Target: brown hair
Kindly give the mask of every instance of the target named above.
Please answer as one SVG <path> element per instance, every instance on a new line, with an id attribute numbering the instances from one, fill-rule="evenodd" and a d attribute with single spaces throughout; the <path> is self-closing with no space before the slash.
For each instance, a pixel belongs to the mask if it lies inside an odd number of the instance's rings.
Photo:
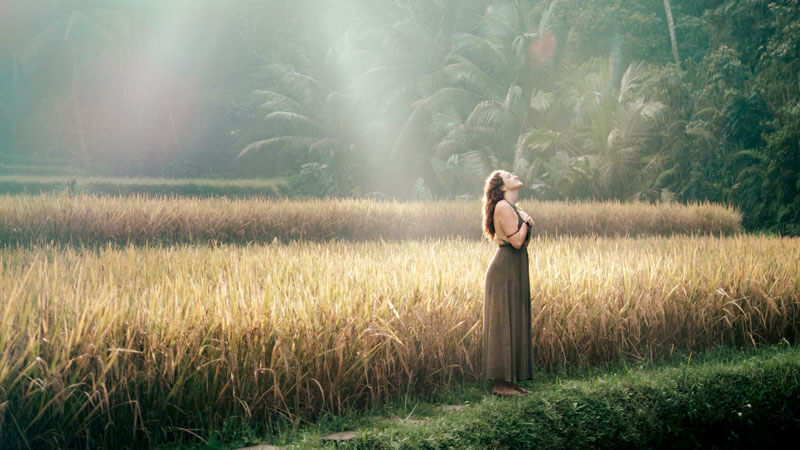
<path id="1" fill-rule="evenodd" d="M 504 192 L 502 188 L 505 184 L 501 175 L 502 170 L 494 170 L 486 180 L 484 189 L 482 215 L 483 233 L 489 240 L 493 240 L 495 236 L 494 215 L 495 208 L 497 203 L 504 198 Z"/>

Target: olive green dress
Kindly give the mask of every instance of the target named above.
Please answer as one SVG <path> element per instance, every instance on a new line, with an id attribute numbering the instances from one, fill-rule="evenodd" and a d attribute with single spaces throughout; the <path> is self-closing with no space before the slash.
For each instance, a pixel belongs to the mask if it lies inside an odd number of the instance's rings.
<path id="1" fill-rule="evenodd" d="M 521 249 L 516 249 L 505 241 L 501 241 L 488 268 L 485 279 L 485 294 L 483 324 L 483 375 L 490 379 L 501 379 L 512 382 L 519 380 L 531 378 L 533 371 L 529 266 L 527 248 L 531 233 L 529 227 Z M 516 208 L 512 205 L 518 217 L 518 227 L 523 223 Z"/>

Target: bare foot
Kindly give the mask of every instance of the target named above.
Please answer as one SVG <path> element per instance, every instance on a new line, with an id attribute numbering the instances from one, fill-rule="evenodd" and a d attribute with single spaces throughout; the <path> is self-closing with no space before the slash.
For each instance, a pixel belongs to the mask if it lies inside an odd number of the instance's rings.
<path id="1" fill-rule="evenodd" d="M 513 383 L 509 383 L 500 379 L 496 379 L 492 390 L 492 394 L 497 396 L 506 397 L 519 396 L 524 395 L 522 392 L 515 388 L 515 386 Z"/>
<path id="2" fill-rule="evenodd" d="M 502 397 L 507 397 L 520 396 L 525 395 L 512 387 L 506 386 L 499 388 L 493 388 L 492 394 Z"/>
<path id="3" fill-rule="evenodd" d="M 512 388 L 518 392 L 524 395 L 528 394 L 531 392 L 530 391 L 514 383 L 511 383 Z"/>

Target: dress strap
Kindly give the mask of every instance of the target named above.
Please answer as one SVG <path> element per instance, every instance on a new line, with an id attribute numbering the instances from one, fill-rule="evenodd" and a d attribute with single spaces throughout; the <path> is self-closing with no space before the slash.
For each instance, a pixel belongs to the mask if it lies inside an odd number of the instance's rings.
<path id="1" fill-rule="evenodd" d="M 517 207 L 509 202 L 508 202 L 516 214 L 518 218 L 518 229 L 512 235 L 512 236 L 518 232 L 522 225 L 524 221 L 522 219 Z M 497 239 L 499 247 L 510 247 L 515 248 L 507 240 Z M 528 231 L 530 234 L 530 227 Z"/>
<path id="2" fill-rule="evenodd" d="M 518 208 L 514 205 L 509 203 L 512 208 L 515 212 L 519 220 L 518 224 L 519 222 L 520 226 L 523 221 L 524 223 L 524 221 L 519 213 Z"/>

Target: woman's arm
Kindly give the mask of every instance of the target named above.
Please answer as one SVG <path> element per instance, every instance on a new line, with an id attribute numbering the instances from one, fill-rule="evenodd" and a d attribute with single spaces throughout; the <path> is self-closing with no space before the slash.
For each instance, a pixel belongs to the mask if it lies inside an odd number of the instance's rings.
<path id="1" fill-rule="evenodd" d="M 531 227 L 535 224 L 533 220 L 526 212 L 522 210 L 518 210 L 518 212 L 523 221 L 527 223 L 529 227 Z"/>
<path id="2" fill-rule="evenodd" d="M 517 249 L 521 248 L 525 240 L 527 232 L 528 223 L 523 223 L 519 228 L 517 225 L 519 221 L 517 215 L 509 203 L 504 201 L 501 201 L 496 204 L 494 216 L 495 228 L 501 228 L 506 237 L 507 242 Z"/>

